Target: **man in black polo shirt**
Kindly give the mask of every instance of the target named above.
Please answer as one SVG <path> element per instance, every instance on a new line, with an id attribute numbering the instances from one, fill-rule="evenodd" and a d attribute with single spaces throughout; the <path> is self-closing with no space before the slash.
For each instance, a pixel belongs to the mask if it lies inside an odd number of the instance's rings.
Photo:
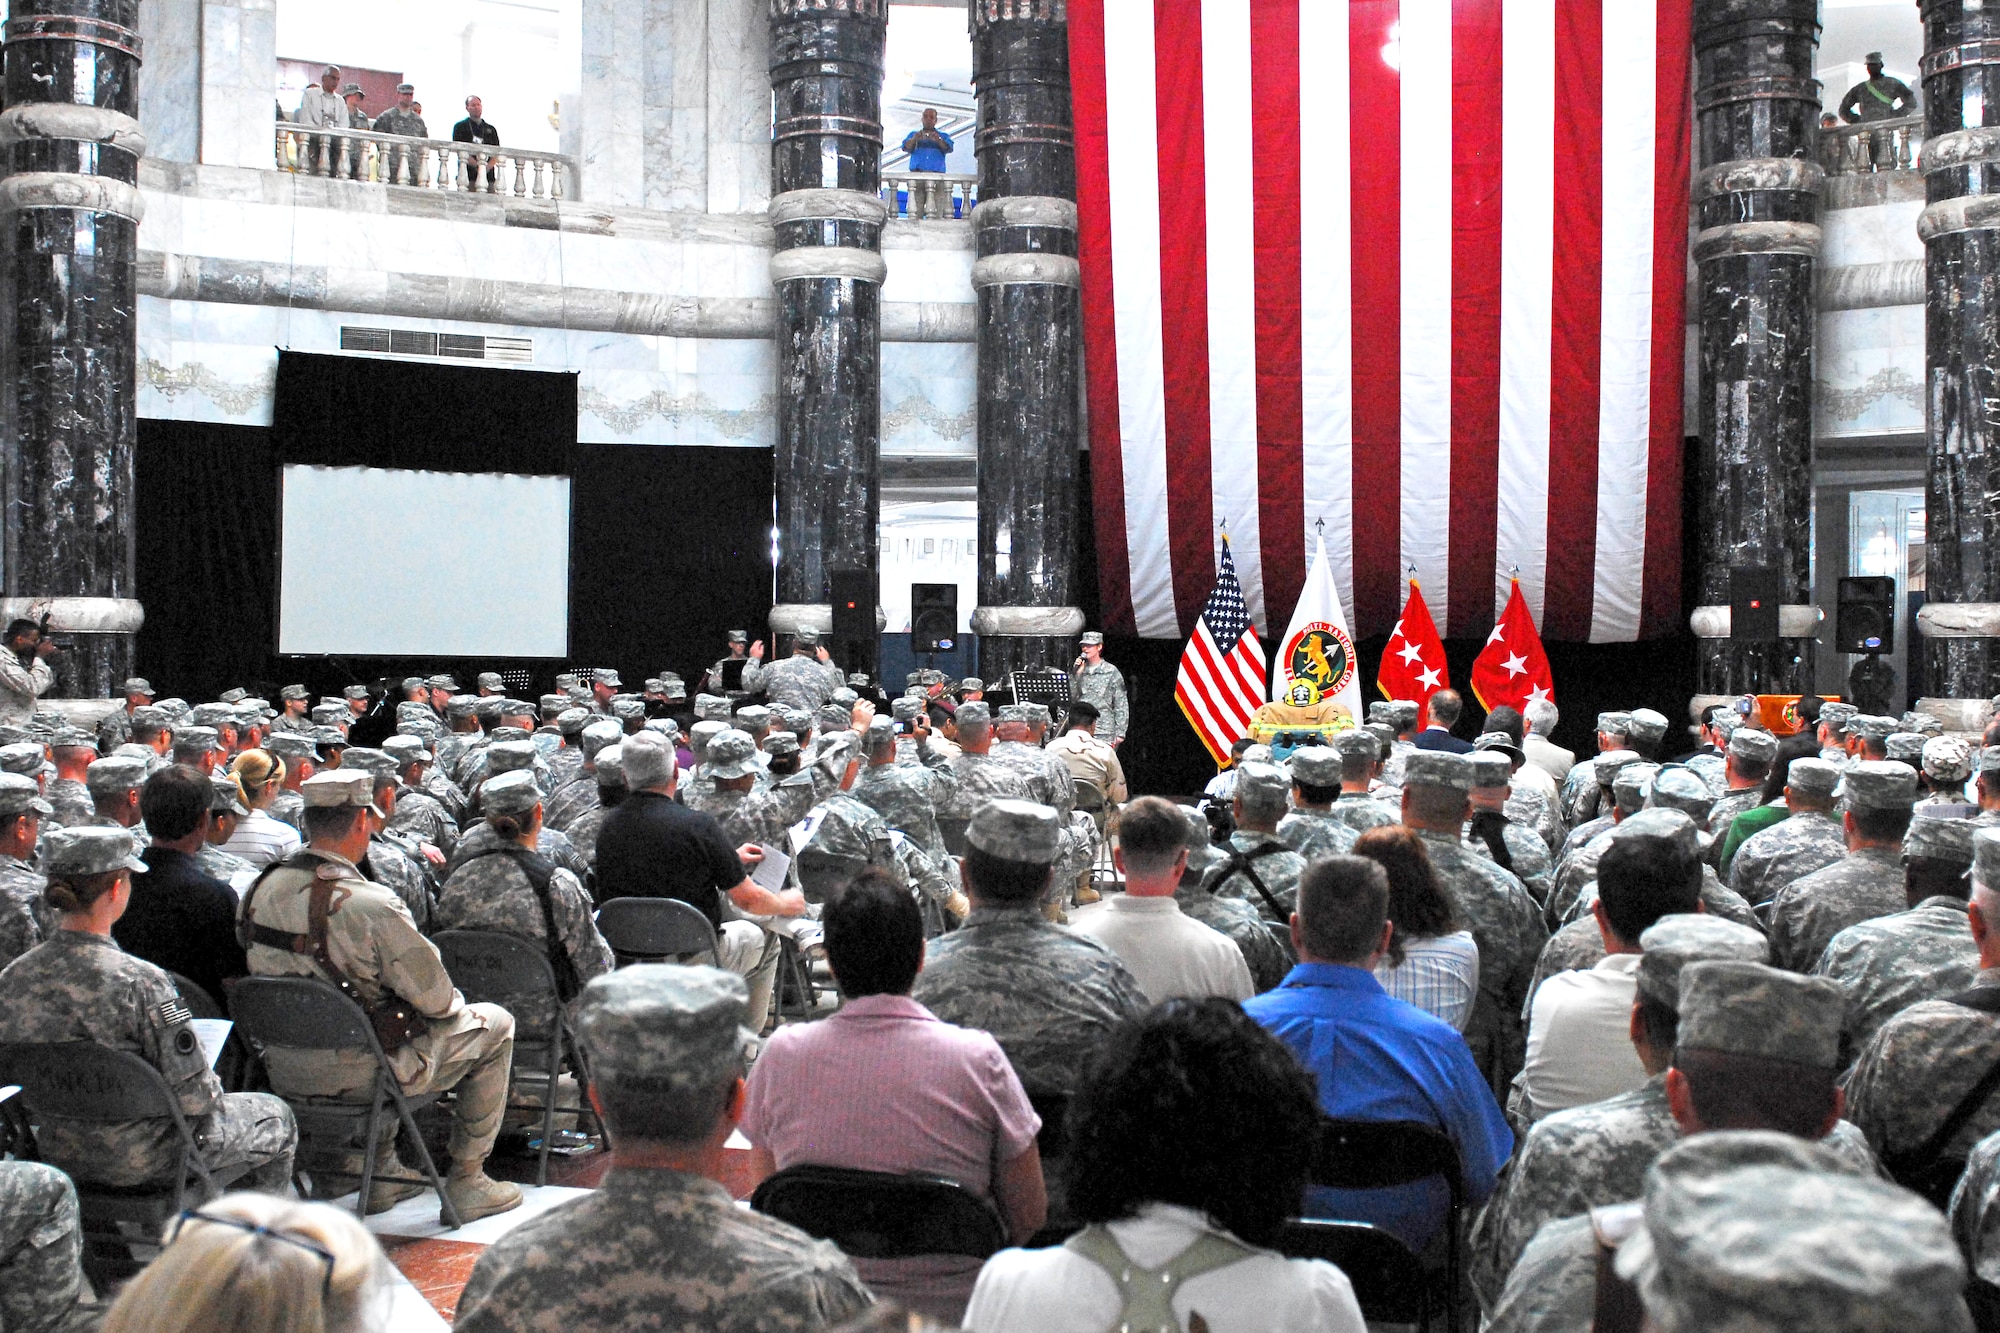
<path id="1" fill-rule="evenodd" d="M 130 906 L 112 930 L 117 943 L 127 952 L 196 983 L 219 1004 L 227 1004 L 222 982 L 247 974 L 247 963 L 235 929 L 236 894 L 227 884 L 203 872 L 196 861 L 208 833 L 212 795 L 210 779 L 192 769 L 173 765 L 151 775 L 140 790 L 140 812 L 152 840 L 143 855 L 148 870 L 133 876 Z"/>
<path id="2" fill-rule="evenodd" d="M 750 1026 L 760 1032 L 768 1013 L 779 950 L 778 939 L 749 917 L 797 917 L 807 913 L 805 898 L 796 889 L 775 895 L 751 882 L 744 867 L 762 861 L 764 852 L 754 845 L 732 848 L 715 819 L 680 805 L 673 798 L 678 767 L 672 745 L 657 732 L 642 731 L 625 738 L 620 751 L 629 795 L 605 816 L 598 835 L 595 875 L 596 896 L 601 903 L 619 897 L 667 897 L 683 900 L 700 909 L 717 929 L 721 967 L 744 977 L 750 988 Z"/>

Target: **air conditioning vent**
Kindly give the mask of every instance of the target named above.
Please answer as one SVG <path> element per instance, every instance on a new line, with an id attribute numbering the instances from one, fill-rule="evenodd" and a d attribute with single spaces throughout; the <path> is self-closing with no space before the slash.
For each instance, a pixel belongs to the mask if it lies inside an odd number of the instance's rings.
<path id="1" fill-rule="evenodd" d="M 533 341 L 529 338 L 474 335 L 399 329 L 384 329 L 342 325 L 340 332 L 340 349 L 346 351 L 419 358 L 445 358 L 528 364 L 533 363 Z"/>

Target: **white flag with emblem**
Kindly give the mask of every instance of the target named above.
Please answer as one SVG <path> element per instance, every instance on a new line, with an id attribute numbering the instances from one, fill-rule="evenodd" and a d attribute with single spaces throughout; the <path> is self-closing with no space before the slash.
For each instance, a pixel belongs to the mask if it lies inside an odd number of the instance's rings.
<path id="1" fill-rule="evenodd" d="M 1275 700 L 1289 700 L 1292 688 L 1301 681 L 1313 686 L 1313 701 L 1328 700 L 1346 706 L 1358 726 L 1366 718 L 1359 685 L 1357 657 L 1321 535 L 1299 599 L 1284 637 L 1278 643 L 1271 697 Z"/>

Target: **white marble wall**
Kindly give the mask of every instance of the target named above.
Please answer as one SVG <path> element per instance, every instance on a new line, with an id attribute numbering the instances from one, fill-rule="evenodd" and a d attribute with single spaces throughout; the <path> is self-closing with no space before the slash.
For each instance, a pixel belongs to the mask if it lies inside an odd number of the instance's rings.
<path id="1" fill-rule="evenodd" d="M 201 102 L 202 0 L 147 0 L 140 6 L 139 29 L 144 51 L 140 82 L 139 119 L 148 142 L 147 153 L 152 158 L 189 162 L 198 160 L 201 146 Z"/>
<path id="2" fill-rule="evenodd" d="M 707 0 L 707 210 L 718 213 L 759 211 L 767 205 L 770 192 L 771 118 L 771 88 L 768 64 L 769 26 L 765 4 L 758 0 Z"/>
<path id="3" fill-rule="evenodd" d="M 200 161 L 228 166 L 269 167 L 274 155 L 276 64 L 276 0 L 201 0 L 200 65 L 199 75 Z"/>
<path id="4" fill-rule="evenodd" d="M 1921 304 L 1872 309 L 1825 311 L 1819 316 L 1816 351 L 1815 435 L 1821 439 L 1924 431 L 1925 313 Z M 1823 214 L 1822 267 L 1829 268 L 1923 259 L 1924 249 L 1915 229 L 1922 201 L 1911 199 L 1853 208 L 1828 208 Z"/>

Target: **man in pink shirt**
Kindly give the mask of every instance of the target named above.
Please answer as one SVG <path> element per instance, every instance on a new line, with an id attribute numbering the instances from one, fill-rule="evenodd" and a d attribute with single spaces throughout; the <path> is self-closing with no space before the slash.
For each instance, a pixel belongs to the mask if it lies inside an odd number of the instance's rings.
<path id="1" fill-rule="evenodd" d="M 829 900 L 821 916 L 828 959 L 843 996 L 843 1008 L 824 1021 L 781 1028 L 769 1041 L 751 1073 L 741 1129 L 754 1145 L 753 1161 L 758 1177 L 802 1163 L 899 1174 L 943 1176 L 996 1203 L 1017 1245 L 1044 1223 L 1048 1200 L 1035 1138 L 1041 1123 L 1002 1049 L 989 1034 L 944 1023 L 908 995 L 924 960 L 923 924 L 915 899 L 880 871 L 869 870 Z M 957 1325 L 982 1263 L 977 1258 L 941 1255 L 892 1260 L 854 1260 L 862 1278 L 877 1295 Z"/>

